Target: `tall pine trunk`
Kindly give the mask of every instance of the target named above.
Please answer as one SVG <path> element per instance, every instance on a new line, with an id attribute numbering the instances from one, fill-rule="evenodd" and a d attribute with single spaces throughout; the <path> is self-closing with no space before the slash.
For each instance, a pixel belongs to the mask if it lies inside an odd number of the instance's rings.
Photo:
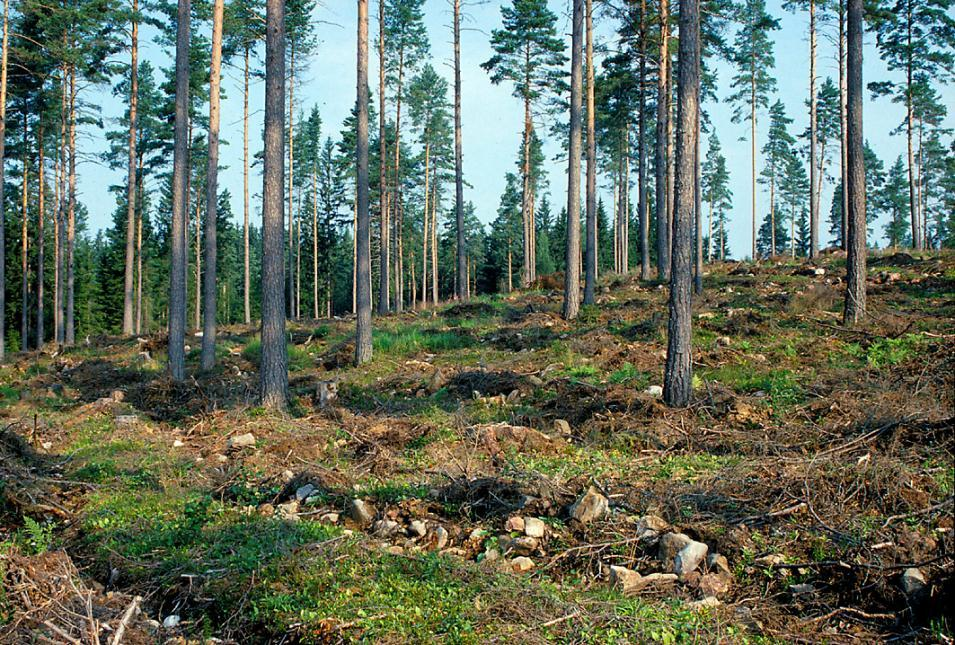
<path id="1" fill-rule="evenodd" d="M 387 314 L 390 308 L 390 230 L 388 207 L 389 200 L 388 195 L 386 159 L 387 150 L 386 145 L 386 94 L 385 71 L 385 0 L 379 0 L 379 13 L 378 18 L 379 40 L 378 44 L 379 54 L 379 185 L 380 237 L 379 262 L 380 266 L 378 304 L 377 310 L 380 315 Z"/>
<path id="2" fill-rule="evenodd" d="M 137 135 L 138 75 L 138 0 L 132 0 L 132 16 L 130 50 L 130 90 L 127 179 L 127 212 L 124 281 L 123 335 L 130 335 L 134 334 L 134 271 L 135 249 L 135 213 L 137 166 L 137 155 L 136 151 Z"/>
<path id="3" fill-rule="evenodd" d="M 186 321 L 186 296 L 187 242 L 186 238 L 187 198 L 189 171 L 188 165 L 189 75 L 190 7 L 190 0 L 178 0 L 175 76 L 175 97 L 174 156 L 173 165 L 170 286 L 168 331 L 168 361 L 171 378 L 181 382 L 185 377 L 185 356 L 184 345 Z"/>
<path id="4" fill-rule="evenodd" d="M 287 315 L 291 320 L 296 317 L 295 306 L 294 261 L 293 236 L 294 214 L 293 204 L 294 184 L 294 91 L 295 67 L 295 52 L 294 40 L 290 47 L 290 57 L 288 91 L 288 122 L 287 129 L 288 161 L 287 192 L 287 203 L 288 225 L 286 244 L 287 244 L 287 271 L 286 275 L 287 281 L 286 286 L 287 292 L 286 296 Z"/>
<path id="5" fill-rule="evenodd" d="M 421 305 L 423 309 L 427 305 L 428 285 L 429 244 L 430 238 L 429 209 L 430 191 L 430 142 L 427 130 L 425 133 L 425 142 L 424 178 L 425 180 L 423 197 L 424 199 L 422 237 L 422 272 L 421 276 L 422 280 Z"/>
<path id="6" fill-rule="evenodd" d="M 757 109 L 756 78 L 755 74 L 756 66 L 755 60 L 751 60 L 751 112 L 750 116 L 751 124 L 751 189 L 752 211 L 751 228 L 752 226 L 752 244 L 751 255 L 753 262 L 757 261 L 757 202 L 756 179 L 756 166 L 757 152 L 756 143 L 757 121 Z"/>
<path id="7" fill-rule="evenodd" d="M 523 269 L 521 279 L 522 287 L 529 287 L 534 279 L 534 270 L 536 266 L 532 253 L 531 232 L 533 228 L 531 221 L 532 216 L 531 144 L 533 130 L 530 97 L 525 95 L 524 103 L 523 167 L 522 223 L 523 227 Z M 461 273 L 462 265 L 457 273 Z"/>
<path id="8" fill-rule="evenodd" d="M 863 0 L 848 0 L 847 69 L 847 109 L 848 197 L 850 213 L 848 223 L 847 268 L 844 323 L 851 326 L 860 322 L 866 317 L 866 195 L 863 135 Z"/>
<path id="9" fill-rule="evenodd" d="M 698 112 L 696 122 L 696 130 L 694 136 L 694 192 L 695 248 L 694 279 L 694 292 L 702 295 L 703 287 L 703 245 L 702 222 L 701 159 L 700 155 L 701 123 L 700 105 L 698 102 Z M 701 53 L 697 52 L 696 58 L 699 59 Z M 699 48 L 699 38 L 696 44 Z"/>
<path id="10" fill-rule="evenodd" d="M 842 189 L 841 193 L 842 227 L 842 248 L 847 251 L 848 241 L 848 199 L 846 187 L 848 182 L 847 175 L 848 171 L 847 164 L 847 111 L 845 48 L 846 43 L 845 24 L 846 19 L 845 12 L 845 0 L 839 0 L 838 15 L 839 26 L 838 33 L 838 56 L 840 107 L 840 155 L 841 161 L 840 168 Z"/>
<path id="11" fill-rule="evenodd" d="M 315 319 L 319 318 L 318 276 L 318 227 L 317 223 L 318 215 L 318 195 L 317 172 L 313 166 L 312 177 L 312 198 L 313 203 L 312 214 L 312 258 L 313 314 Z"/>
<path id="12" fill-rule="evenodd" d="M 684 407 L 689 404 L 692 394 L 691 282 L 692 270 L 693 226 L 695 206 L 695 139 L 698 133 L 700 64 L 699 53 L 699 0 L 681 0 L 679 18 L 679 60 L 676 168 L 674 206 L 674 229 L 673 264 L 670 284 L 667 358 L 664 379 L 664 399 L 668 406 Z"/>
<path id="13" fill-rule="evenodd" d="M 5 207 L 5 137 L 8 59 L 8 8 L 9 0 L 3 0 L 3 13 L 2 36 L 0 55 L 0 362 L 5 360 L 5 314 L 6 310 L 5 293 L 6 289 L 5 262 Z"/>
<path id="14" fill-rule="evenodd" d="M 596 195 L 596 146 L 594 73 L 592 0 L 586 0 L 586 56 L 587 78 L 587 166 L 586 189 L 586 242 L 584 304 L 593 304 L 595 300 L 595 286 L 597 278 L 597 248 Z"/>
<path id="15" fill-rule="evenodd" d="M 639 26 L 639 40 L 640 56 L 638 81 L 639 85 L 638 94 L 638 197 L 640 235 L 641 263 L 640 280 L 649 280 L 651 275 L 650 252 L 649 219 L 646 179 L 647 156 L 646 151 L 646 91 L 645 87 L 646 79 L 646 57 L 647 53 L 646 30 L 646 0 L 641 0 Z"/>
<path id="16" fill-rule="evenodd" d="M 28 127 L 26 114 L 24 114 L 23 125 L 23 135 L 22 146 L 23 150 L 22 165 L 22 193 L 21 216 L 21 325 L 20 333 L 21 337 L 20 347 L 23 352 L 29 349 L 29 269 L 28 258 L 29 249 L 28 234 L 29 202 L 29 170 L 28 153 L 29 149 L 27 143 Z"/>
<path id="17" fill-rule="evenodd" d="M 670 227 L 667 192 L 667 158 L 668 100 L 669 88 L 668 84 L 669 42 L 669 0 L 660 0 L 659 14 L 660 30 L 660 41 L 658 67 L 657 90 L 656 154 L 655 159 L 655 204 L 657 231 L 657 246 L 658 276 L 663 282 L 670 279 Z"/>
<path id="18" fill-rule="evenodd" d="M 909 0 L 906 5 L 908 27 L 906 48 L 908 55 L 906 73 L 906 127 L 910 217 L 912 232 L 912 243 L 914 249 L 922 249 L 921 230 L 915 185 L 915 167 L 913 138 L 914 132 L 913 77 L 914 73 L 912 55 L 912 28 L 913 19 L 911 6 L 913 0 Z"/>
<path id="19" fill-rule="evenodd" d="M 65 320 L 65 345 L 71 345 L 75 343 L 75 265 L 74 261 L 75 249 L 76 176 L 76 101 L 77 91 L 75 67 L 70 67 L 69 113 L 69 176 L 68 183 L 69 193 L 68 216 L 66 236 L 66 267 Z"/>
<path id="20" fill-rule="evenodd" d="M 566 267 L 563 312 L 563 317 L 568 320 L 574 320 L 579 313 L 580 301 L 580 181 L 581 133 L 582 72 L 581 67 L 583 32 L 584 28 L 583 9 L 584 0 L 573 0 L 571 64 L 571 94 L 570 107 L 567 214 Z"/>
<path id="21" fill-rule="evenodd" d="M 43 121 L 38 122 L 37 142 L 38 146 L 38 204 L 37 251 L 38 255 L 37 276 L 36 345 L 38 349 L 42 347 L 45 339 L 44 320 L 44 283 L 45 261 L 45 166 Z"/>
<path id="22" fill-rule="evenodd" d="M 211 370 L 215 364 L 215 348 L 217 301 L 217 203 L 218 193 L 217 186 L 219 147 L 220 101 L 220 89 L 224 0 L 214 0 L 213 9 L 213 29 L 210 80 L 209 118 L 208 141 L 208 159 L 206 193 L 205 252 L 205 267 L 203 301 L 204 318 L 201 351 L 201 368 L 206 371 Z"/>
<path id="23" fill-rule="evenodd" d="M 810 244 L 809 254 L 812 259 L 818 255 L 819 247 L 819 224 L 821 188 L 821 178 L 817 179 L 817 100 L 815 88 L 816 78 L 816 57 L 817 41 L 815 7 L 815 0 L 809 0 L 810 27 L 809 96 L 810 138 Z M 820 190 L 816 190 L 818 182 Z M 820 164 L 819 170 L 821 170 L 821 159 Z"/>
<path id="24" fill-rule="evenodd" d="M 140 152 L 139 163 L 138 200 L 136 250 L 136 311 L 135 334 L 140 335 L 142 331 L 143 309 L 143 259 L 142 255 L 143 251 L 142 239 L 143 231 L 143 206 L 144 202 L 143 198 L 144 192 L 143 179 L 143 157 Z"/>
<path id="25" fill-rule="evenodd" d="M 369 140 L 368 51 L 368 0 L 357 0 L 358 17 L 357 38 L 357 121 L 356 169 L 357 173 L 356 192 L 357 213 L 356 226 L 356 328 L 356 364 L 360 365 L 371 360 L 372 352 L 370 261 L 369 162 Z"/>
<path id="26" fill-rule="evenodd" d="M 262 304 L 260 382 L 261 401 L 264 406 L 274 410 L 285 410 L 287 403 L 288 374 L 287 370 L 285 280 L 284 208 L 283 197 L 284 180 L 285 54 L 285 9 L 283 0 L 266 0 L 266 76 L 263 175 L 263 212 L 261 300 Z"/>
<path id="27" fill-rule="evenodd" d="M 394 159 L 394 185 L 392 194 L 394 219 L 393 223 L 395 239 L 395 271 L 395 310 L 399 313 L 403 311 L 404 296 L 403 291 L 404 282 L 403 267 L 403 209 L 400 174 L 401 160 L 401 136 L 400 132 L 403 89 L 404 61 L 404 51 L 399 52 L 398 74 L 396 92 L 395 144 Z"/>
<path id="28" fill-rule="evenodd" d="M 244 299 L 244 324 L 251 324 L 251 280 L 249 212 L 250 207 L 249 172 L 249 96 L 250 58 L 249 45 L 246 43 L 244 53 L 243 117 L 243 231 L 244 265 L 243 269 Z"/>
<path id="29" fill-rule="evenodd" d="M 463 168 L 462 119 L 461 59 L 461 45 L 460 22 L 461 0 L 454 0 L 454 101 L 455 153 L 455 212 L 456 224 L 458 281 L 457 279 L 456 295 L 459 300 L 466 300 L 468 296 L 467 283 L 461 281 L 462 269 L 466 260 L 465 253 L 466 243 L 464 225 Z"/>

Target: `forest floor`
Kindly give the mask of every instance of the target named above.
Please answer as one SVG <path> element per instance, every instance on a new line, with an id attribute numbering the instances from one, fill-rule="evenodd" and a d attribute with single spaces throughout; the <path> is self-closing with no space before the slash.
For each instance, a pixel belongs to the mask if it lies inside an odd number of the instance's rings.
<path id="1" fill-rule="evenodd" d="M 669 410 L 658 399 L 665 353 L 666 292 L 662 287 L 612 275 L 602 280 L 597 302 L 570 325 L 560 318 L 561 295 L 545 288 L 375 319 L 374 362 L 361 368 L 351 367 L 353 320 L 329 320 L 290 325 L 291 413 L 277 417 L 254 405 L 259 345 L 252 328 L 221 329 L 218 370 L 177 386 L 164 375 L 164 338 L 97 338 L 61 353 L 17 354 L 0 372 L 0 642 L 112 643 L 121 629 L 123 642 L 594 642 L 952 642 L 955 358 L 955 255 L 886 255 L 869 260 L 869 323 L 851 332 L 840 325 L 844 260 L 831 255 L 813 266 L 786 262 L 708 267 L 704 292 L 694 303 L 695 401 L 688 410 Z M 674 554 L 688 542 L 706 544 L 708 559 L 680 550 L 676 565 L 696 569 L 673 578 Z M 199 339 L 190 336 L 189 373 L 197 373 Z"/>

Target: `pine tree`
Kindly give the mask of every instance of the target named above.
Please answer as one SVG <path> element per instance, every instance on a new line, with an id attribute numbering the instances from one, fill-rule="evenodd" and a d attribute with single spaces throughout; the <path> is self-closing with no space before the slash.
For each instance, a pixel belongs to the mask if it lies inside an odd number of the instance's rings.
<path id="1" fill-rule="evenodd" d="M 368 0 L 357 0 L 357 71 L 356 92 L 357 96 L 356 171 L 356 199 L 355 258 L 356 330 L 356 350 L 355 363 L 360 366 L 372 359 L 371 299 L 370 223 L 369 202 L 369 106 L 368 75 Z"/>
<path id="2" fill-rule="evenodd" d="M 779 23 L 766 12 L 764 0 L 745 0 L 739 9 L 739 19 L 742 24 L 736 36 L 732 57 L 737 72 L 730 85 L 735 91 L 728 99 L 734 103 L 733 122 L 750 121 L 752 199 L 752 259 L 756 260 L 757 216 L 756 187 L 756 153 L 757 119 L 760 108 L 767 108 L 770 94 L 775 90 L 777 80 L 770 74 L 774 66 L 773 44 L 770 38 L 770 32 L 779 28 Z"/>
<path id="3" fill-rule="evenodd" d="M 762 246 L 761 255 L 775 256 L 778 248 L 785 246 L 783 240 L 777 240 L 777 233 L 781 231 L 786 238 L 782 217 L 777 216 L 776 205 L 777 188 L 787 160 L 793 154 L 792 149 L 795 141 L 788 131 L 788 125 L 792 123 L 792 119 L 786 116 L 784 106 L 778 99 L 769 109 L 769 126 L 766 142 L 762 149 L 765 164 L 759 181 L 769 187 L 769 211 L 766 217 L 765 233 L 769 236 L 761 246 L 758 241 L 757 247 Z"/>
<path id="4" fill-rule="evenodd" d="M 911 245 L 911 230 L 909 226 L 910 205 L 908 199 L 908 183 L 905 165 L 900 155 L 887 172 L 885 183 L 877 198 L 880 210 L 888 215 L 889 219 L 884 228 L 884 232 L 889 246 L 894 249 Z"/>
<path id="5" fill-rule="evenodd" d="M 514 95 L 522 100 L 524 109 L 522 184 L 522 235 L 523 269 L 520 283 L 526 287 L 536 279 L 534 232 L 534 196 L 531 173 L 532 142 L 534 137 L 533 108 L 561 87 L 561 68 L 566 60 L 563 51 L 563 42 L 557 35 L 556 27 L 557 17 L 548 8 L 546 0 L 513 0 L 512 6 L 501 6 L 502 27 L 492 31 L 491 45 L 496 53 L 481 66 L 490 73 L 492 83 L 499 84 L 507 80 L 514 84 Z"/>
<path id="6" fill-rule="evenodd" d="M 708 205 L 708 230 L 707 261 L 712 261 L 714 252 L 721 261 L 726 258 L 726 230 L 728 223 L 728 213 L 732 206 L 732 192 L 729 185 L 730 178 L 725 157 L 722 153 L 721 145 L 715 131 L 710 136 L 706 157 L 702 167 L 702 198 Z"/>

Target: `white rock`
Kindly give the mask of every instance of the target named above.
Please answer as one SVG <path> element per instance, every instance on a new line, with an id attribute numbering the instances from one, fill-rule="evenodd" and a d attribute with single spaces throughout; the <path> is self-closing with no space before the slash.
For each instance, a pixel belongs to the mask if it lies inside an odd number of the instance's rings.
<path id="1" fill-rule="evenodd" d="M 663 394 L 663 390 L 662 386 L 656 385 L 650 385 L 644 392 L 655 398 L 662 398 Z"/>
<path id="2" fill-rule="evenodd" d="M 309 483 L 298 488 L 295 493 L 295 496 L 298 501 L 303 501 L 309 497 L 315 490 L 315 486 Z"/>
<path id="3" fill-rule="evenodd" d="M 635 593 L 645 586 L 643 577 L 639 572 L 620 566 L 612 565 L 610 568 L 610 581 L 612 586 L 625 594 L 630 594 Z"/>
<path id="4" fill-rule="evenodd" d="M 505 525 L 505 530 L 511 532 L 511 531 L 518 532 L 524 532 L 526 524 L 524 518 L 520 516 L 512 516 L 506 520 Z"/>
<path id="5" fill-rule="evenodd" d="M 905 570 L 902 575 L 901 582 L 904 591 L 908 596 L 917 595 L 923 591 L 928 584 L 926 579 L 920 569 L 913 567 Z"/>
<path id="6" fill-rule="evenodd" d="M 704 560 L 708 551 L 708 546 L 700 542 L 692 541 L 681 549 L 674 558 L 673 567 L 673 572 L 680 576 L 683 576 L 690 572 L 695 570 Z"/>
<path id="7" fill-rule="evenodd" d="M 535 567 L 534 562 L 530 558 L 523 556 L 519 556 L 512 559 L 510 562 L 512 569 L 516 572 L 526 572 Z"/>
<path id="8" fill-rule="evenodd" d="M 536 538 L 540 538 L 544 537 L 546 530 L 546 526 L 543 521 L 535 517 L 525 518 L 525 524 L 524 531 L 527 536 Z"/>
<path id="9" fill-rule="evenodd" d="M 667 533 L 660 538 L 658 550 L 658 559 L 666 566 L 672 566 L 674 560 L 677 554 L 687 545 L 692 541 L 689 537 L 681 533 Z"/>
<path id="10" fill-rule="evenodd" d="M 395 521 L 387 519 L 382 519 L 374 523 L 373 528 L 374 534 L 383 537 L 390 537 L 396 535 L 400 529 L 400 525 Z"/>
<path id="11" fill-rule="evenodd" d="M 181 440 L 177 439 L 172 444 L 174 448 L 176 448 L 181 447 L 185 445 Z"/>
<path id="12" fill-rule="evenodd" d="M 606 514 L 609 508 L 609 500 L 597 491 L 594 487 L 590 487 L 584 495 L 576 501 L 570 510 L 570 516 L 575 519 L 584 524 L 600 519 Z"/>
<path id="13" fill-rule="evenodd" d="M 173 629 L 179 625 L 181 621 L 180 616 L 175 614 L 173 614 L 166 617 L 163 621 L 162 626 L 166 629 Z"/>
<path id="14" fill-rule="evenodd" d="M 556 419 L 554 422 L 554 429 L 557 434 L 562 435 L 569 435 L 573 432 L 569 423 L 569 422 L 563 419 Z"/>
<path id="15" fill-rule="evenodd" d="M 361 499 L 352 499 L 349 509 L 349 515 L 358 525 L 363 527 L 370 524 L 374 518 L 375 514 L 375 508 Z"/>
<path id="16" fill-rule="evenodd" d="M 424 537 L 427 533 L 427 526 L 425 522 L 420 520 L 413 520 L 410 524 L 410 528 L 411 532 L 419 537 Z"/>
<path id="17" fill-rule="evenodd" d="M 448 543 L 449 539 L 449 535 L 447 530 L 443 526 L 439 526 L 434 530 L 435 544 L 435 549 L 438 550 L 444 549 Z"/>
<path id="18" fill-rule="evenodd" d="M 227 442 L 227 448 L 234 449 L 254 446 L 256 442 L 255 436 L 251 433 L 247 433 L 235 436 L 230 438 Z"/>

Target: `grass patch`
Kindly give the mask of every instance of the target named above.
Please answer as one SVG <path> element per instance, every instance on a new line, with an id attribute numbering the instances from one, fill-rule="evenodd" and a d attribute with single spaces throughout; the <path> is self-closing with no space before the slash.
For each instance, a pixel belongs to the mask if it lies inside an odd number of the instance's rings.
<path id="1" fill-rule="evenodd" d="M 884 338 L 876 341 L 864 348 L 858 343 L 848 344 L 845 349 L 850 355 L 865 361 L 869 366 L 877 368 L 899 364 L 907 361 L 916 356 L 919 350 L 926 342 L 926 338 L 920 334 L 908 334 L 895 338 Z"/>
<path id="2" fill-rule="evenodd" d="M 470 347 L 475 343 L 473 337 L 448 330 L 422 329 L 410 327 L 397 330 L 374 330 L 373 335 L 373 348 L 376 353 L 395 355 L 410 355 L 423 351 L 431 353 L 440 353 Z"/>
<path id="3" fill-rule="evenodd" d="M 309 368 L 312 364 L 312 360 L 307 351 L 293 344 L 287 344 L 288 364 L 289 371 L 301 371 Z M 260 339 L 252 339 L 245 347 L 242 351 L 242 357 L 258 367 L 261 362 L 261 343 Z"/>

